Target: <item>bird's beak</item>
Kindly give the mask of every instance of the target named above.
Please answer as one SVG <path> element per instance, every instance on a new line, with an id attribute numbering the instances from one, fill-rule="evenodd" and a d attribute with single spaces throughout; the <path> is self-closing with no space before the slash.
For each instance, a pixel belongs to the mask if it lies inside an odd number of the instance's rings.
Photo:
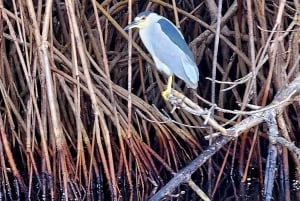
<path id="1" fill-rule="evenodd" d="M 127 25 L 123 30 L 127 31 L 128 30 L 132 28 L 138 27 L 137 26 L 137 22 L 133 21 L 133 22 Z"/>

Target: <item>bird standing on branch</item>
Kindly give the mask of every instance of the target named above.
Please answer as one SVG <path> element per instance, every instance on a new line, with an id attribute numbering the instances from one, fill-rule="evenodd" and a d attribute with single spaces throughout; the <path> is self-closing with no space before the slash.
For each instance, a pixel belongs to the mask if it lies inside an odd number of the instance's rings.
<path id="1" fill-rule="evenodd" d="M 184 81 L 188 88 L 196 89 L 198 86 L 199 76 L 199 72 L 192 53 L 187 44 L 182 34 L 176 26 L 170 21 L 168 19 L 153 12 L 148 11 L 144 11 L 136 16 L 133 22 L 126 26 L 123 30 L 128 30 L 132 28 L 138 28 L 140 37 L 143 43 L 147 49 L 150 53 L 153 59 L 158 70 L 164 73 L 168 78 L 168 82 L 166 90 L 162 92 L 162 95 L 165 100 L 168 100 L 168 96 L 170 95 L 172 90 L 172 86 L 173 74 Z"/>

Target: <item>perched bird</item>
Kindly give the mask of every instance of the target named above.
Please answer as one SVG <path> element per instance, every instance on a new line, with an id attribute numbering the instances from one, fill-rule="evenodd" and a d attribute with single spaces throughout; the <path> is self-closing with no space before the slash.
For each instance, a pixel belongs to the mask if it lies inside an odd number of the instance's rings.
<path id="1" fill-rule="evenodd" d="M 172 86 L 173 74 L 174 74 L 181 79 L 186 83 L 187 87 L 191 88 L 196 89 L 198 85 L 199 75 L 198 67 L 195 63 L 193 55 L 186 42 L 182 34 L 173 23 L 166 18 L 155 13 L 150 11 L 144 11 L 137 15 L 132 23 L 128 24 L 123 30 L 128 30 L 132 28 L 138 28 L 140 37 L 143 43 L 147 49 L 150 53 L 156 65 L 157 69 L 165 74 L 168 78 L 167 90 L 163 91 L 162 94 L 163 98 L 167 100 L 168 96 L 171 92 Z"/>

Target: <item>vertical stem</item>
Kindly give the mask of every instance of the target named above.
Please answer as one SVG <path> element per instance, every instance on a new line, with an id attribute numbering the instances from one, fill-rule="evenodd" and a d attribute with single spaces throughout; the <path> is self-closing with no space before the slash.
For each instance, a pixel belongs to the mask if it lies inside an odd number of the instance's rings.
<path id="1" fill-rule="evenodd" d="M 172 0 L 172 2 L 174 13 L 175 19 L 175 23 L 178 29 L 179 28 L 180 30 L 180 25 L 178 15 L 176 4 L 176 1 L 174 0 Z"/>
<path id="2" fill-rule="evenodd" d="M 132 110 L 132 96 L 131 98 L 132 89 L 131 91 L 132 85 L 132 31 L 130 28 L 128 35 L 129 36 L 128 41 L 128 124 L 127 133 L 127 137 L 130 137 L 131 135 L 131 128 Z M 130 24 L 132 17 L 132 1 L 130 0 L 128 2 L 128 21 Z"/>
<path id="3" fill-rule="evenodd" d="M 219 0 L 218 3 L 218 7 L 217 22 L 215 38 L 214 45 L 214 52 L 212 68 L 212 79 L 211 98 L 211 103 L 214 104 L 215 104 L 215 85 L 216 75 L 217 61 L 218 49 L 219 43 L 220 29 L 222 13 L 221 14 L 222 8 L 222 0 Z M 211 173 L 212 164 L 211 160 L 209 160 L 209 164 L 208 175 L 209 181 L 212 181 L 212 171 Z M 212 187 L 211 183 L 209 183 L 209 194 L 211 194 L 211 187 Z M 210 146 L 213 142 L 213 140 L 211 137 L 209 140 L 209 141 Z M 211 114 L 212 119 L 214 116 L 214 112 L 212 109 Z M 212 131 L 211 133 L 213 133 Z"/>
<path id="4" fill-rule="evenodd" d="M 257 102 L 257 98 L 256 91 L 257 93 L 256 86 L 256 71 L 255 52 L 254 40 L 253 23 L 253 19 L 252 6 L 252 2 L 251 0 L 247 0 L 247 18 L 249 30 L 249 40 L 250 52 L 251 70 L 253 75 L 252 76 L 252 81 L 250 89 L 250 93 L 252 93 L 254 94 L 253 101 L 255 105 Z"/>

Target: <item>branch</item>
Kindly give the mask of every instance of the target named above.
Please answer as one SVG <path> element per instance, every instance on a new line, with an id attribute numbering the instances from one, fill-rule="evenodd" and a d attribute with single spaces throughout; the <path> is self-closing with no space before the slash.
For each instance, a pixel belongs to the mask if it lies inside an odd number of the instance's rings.
<path id="1" fill-rule="evenodd" d="M 181 109 L 183 109 L 192 114 L 199 116 L 201 116 L 205 121 L 209 125 L 215 129 L 219 131 L 224 135 L 227 135 L 227 132 L 225 128 L 224 128 L 220 125 L 213 119 L 209 117 L 208 112 L 204 109 L 202 108 L 187 97 L 179 92 L 173 89 L 172 90 L 171 94 L 168 95 L 168 100 L 173 106 L 172 112 L 173 111 L 178 108 Z"/>
<path id="2" fill-rule="evenodd" d="M 214 144 L 210 146 L 188 165 L 177 173 L 172 179 L 151 198 L 150 201 L 160 200 L 166 196 L 171 194 L 178 186 L 184 183 L 189 183 L 192 174 L 197 170 L 211 157 L 216 153 L 225 145 L 230 141 L 234 139 L 246 131 L 253 127 L 258 125 L 263 122 L 268 120 L 270 112 L 276 112 L 287 106 L 292 103 L 292 98 L 300 94 L 300 75 L 298 74 L 296 78 L 287 86 L 278 91 L 274 99 L 270 105 L 273 105 L 279 102 L 284 102 L 277 107 L 271 108 L 270 111 L 263 111 L 252 115 L 248 117 L 236 125 L 230 128 L 226 129 L 227 136 L 224 135 L 217 138 Z M 296 148 L 289 143 L 288 150 L 297 150 L 298 155 L 300 152 L 299 148 L 295 149 Z M 282 139 L 278 137 L 276 141 L 282 145 L 284 144 Z"/>

